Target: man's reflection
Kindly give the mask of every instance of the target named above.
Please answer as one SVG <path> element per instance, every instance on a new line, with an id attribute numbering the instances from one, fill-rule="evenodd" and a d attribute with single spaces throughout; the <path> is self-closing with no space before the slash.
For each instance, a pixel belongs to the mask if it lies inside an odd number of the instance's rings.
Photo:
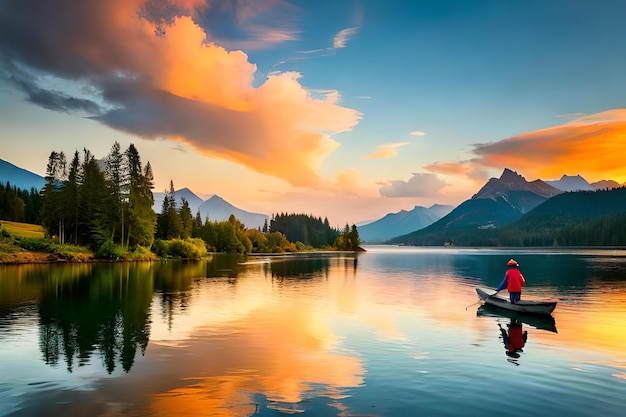
<path id="1" fill-rule="evenodd" d="M 498 324 L 503 340 L 506 355 L 510 358 L 508 360 L 518 366 L 517 360 L 520 356 L 519 352 L 523 352 L 523 349 L 527 340 L 527 331 L 524 331 L 521 322 L 515 319 L 511 319 L 510 323 L 507 326 L 508 329 L 504 329 L 500 323 Z"/>

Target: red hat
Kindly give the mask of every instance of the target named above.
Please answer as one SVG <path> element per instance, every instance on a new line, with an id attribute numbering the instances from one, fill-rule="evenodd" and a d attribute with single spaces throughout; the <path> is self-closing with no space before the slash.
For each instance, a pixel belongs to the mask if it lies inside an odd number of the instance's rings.
<path id="1" fill-rule="evenodd" d="M 507 262 L 507 266 L 519 266 L 518 262 L 513 259 L 511 259 Z"/>

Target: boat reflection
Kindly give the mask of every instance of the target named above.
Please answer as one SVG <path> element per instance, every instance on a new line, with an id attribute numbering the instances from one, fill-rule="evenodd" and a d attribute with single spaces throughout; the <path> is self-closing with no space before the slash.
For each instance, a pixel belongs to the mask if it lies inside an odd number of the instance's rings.
<path id="1" fill-rule="evenodd" d="M 502 309 L 485 304 L 477 309 L 477 316 L 490 317 L 505 317 L 529 325 L 534 328 L 542 330 L 546 330 L 552 332 L 557 333 L 556 323 L 554 317 L 550 315 L 538 315 L 526 314 Z"/>

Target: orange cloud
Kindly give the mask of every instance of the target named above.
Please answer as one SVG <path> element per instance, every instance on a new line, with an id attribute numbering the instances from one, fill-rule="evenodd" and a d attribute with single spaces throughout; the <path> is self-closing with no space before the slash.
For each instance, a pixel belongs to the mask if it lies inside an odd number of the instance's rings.
<path id="1" fill-rule="evenodd" d="M 544 179 L 559 178 L 564 174 L 579 174 L 591 181 L 610 178 L 622 182 L 626 179 L 626 173 L 623 168 L 626 151 L 624 145 L 626 138 L 626 109 L 616 109 L 589 116 L 586 116 L 565 124 L 523 134 L 491 144 L 477 146 L 474 151 L 479 157 L 471 162 L 477 165 L 501 169 L 507 167 L 524 173 L 527 178 L 540 178 Z"/>
<path id="2" fill-rule="evenodd" d="M 68 1 L 54 7 L 53 14 L 47 1 L 35 0 L 27 7 L 13 3 L 11 14 L 20 23 L 0 28 L 0 51 L 21 60 L 4 68 L 15 82 L 14 86 L 24 91 L 31 102 L 48 108 L 67 112 L 81 110 L 91 113 L 98 109 L 93 119 L 119 130 L 148 139 L 165 138 L 187 144 L 203 155 L 230 161 L 260 173 L 276 177 L 298 186 L 317 187 L 321 181 L 316 171 L 322 160 L 339 146 L 331 135 L 351 130 L 360 120 L 360 112 L 339 105 L 339 95 L 335 90 L 316 95 L 299 84 L 300 73 L 274 73 L 258 86 L 254 86 L 256 67 L 243 51 L 229 51 L 217 44 L 206 23 L 199 18 L 197 10 L 215 13 L 213 19 L 230 12 L 235 23 L 250 25 L 254 15 L 285 4 L 281 2 L 259 2 L 254 5 L 234 3 L 227 5 L 197 0 L 176 0 L 161 2 L 138 0 L 113 0 L 105 2 Z M 79 80 L 98 92 L 89 100 L 34 81 L 54 78 L 68 81 Z M 32 42 L 12 42 L 22 37 Z M 64 16 L 56 20 L 48 16 Z"/>
<path id="3" fill-rule="evenodd" d="M 488 174 L 485 170 L 480 168 L 469 162 L 453 163 L 455 162 L 444 162 L 440 163 L 435 163 L 425 166 L 425 169 L 431 172 L 447 175 L 464 176 L 478 182 L 483 182 L 489 178 Z"/>
<path id="4" fill-rule="evenodd" d="M 626 109 L 615 109 L 596 114 L 584 116 L 564 124 L 522 134 L 493 143 L 477 145 L 472 151 L 477 158 L 456 162 L 439 162 L 428 165 L 426 169 L 434 173 L 461 176 L 480 182 L 484 181 L 490 171 L 500 171 L 505 168 L 509 168 L 520 173 L 530 181 L 538 178 L 546 180 L 560 178 L 563 174 L 574 175 L 579 174 L 592 183 L 606 178 L 622 183 L 626 181 L 626 172 L 623 168 L 626 155 Z"/>
<path id="5" fill-rule="evenodd" d="M 397 148 L 410 144 L 410 142 L 402 142 L 398 143 L 392 143 L 380 145 L 375 152 L 366 156 L 367 159 L 382 159 L 391 158 L 397 155 Z"/>

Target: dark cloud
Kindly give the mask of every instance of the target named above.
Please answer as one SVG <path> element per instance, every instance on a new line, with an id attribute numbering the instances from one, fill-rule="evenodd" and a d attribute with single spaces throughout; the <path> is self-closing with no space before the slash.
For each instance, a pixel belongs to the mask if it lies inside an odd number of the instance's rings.
<path id="1" fill-rule="evenodd" d="M 25 94 L 27 100 L 34 104 L 50 110 L 66 113 L 82 113 L 88 115 L 96 115 L 100 114 L 104 111 L 99 104 L 93 100 L 72 96 L 61 91 L 49 89 L 41 88 L 35 83 L 35 77 L 27 72 L 14 68 L 12 73 L 6 76 L 7 81 L 17 89 Z"/>

